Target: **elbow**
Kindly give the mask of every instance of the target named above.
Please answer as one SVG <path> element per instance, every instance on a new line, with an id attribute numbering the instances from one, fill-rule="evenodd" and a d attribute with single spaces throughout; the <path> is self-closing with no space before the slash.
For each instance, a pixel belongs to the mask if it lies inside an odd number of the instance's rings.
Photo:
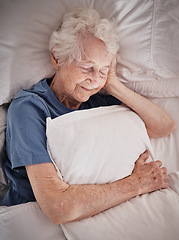
<path id="1" fill-rule="evenodd" d="M 169 135 L 176 129 L 176 125 L 175 122 L 171 119 L 166 125 L 164 128 L 164 129 L 161 133 L 161 137 L 164 137 Z"/>
<path id="2" fill-rule="evenodd" d="M 83 209 L 86 209 L 86 202 L 84 203 L 76 198 L 72 193 L 72 195 L 68 193 L 69 189 L 71 189 L 70 186 L 63 193 L 59 193 L 58 196 L 53 194 L 54 195 L 49 194 L 46 198 L 42 198 L 40 202 L 39 198 L 37 202 L 38 202 L 40 207 L 44 213 L 49 219 L 52 223 L 56 224 L 60 224 L 77 221 L 82 219 L 85 218 Z M 72 191 L 70 192 L 73 192 L 73 188 Z"/>
<path id="3" fill-rule="evenodd" d="M 176 125 L 174 121 L 171 118 L 171 120 L 164 123 L 161 122 L 159 125 L 158 127 L 157 125 L 155 132 L 153 129 L 153 131 L 149 129 L 147 129 L 148 134 L 150 138 L 156 138 L 165 137 L 169 135 L 176 129 Z"/>
<path id="4" fill-rule="evenodd" d="M 176 128 L 176 124 L 172 119 L 170 123 L 168 126 L 166 135 L 168 135 L 172 133 Z"/>
<path id="5" fill-rule="evenodd" d="M 67 209 L 66 208 L 63 204 L 64 203 L 61 203 L 57 205 L 50 209 L 49 213 L 46 214 L 52 223 L 56 224 L 59 225 L 57 224 L 62 224 L 68 222 L 70 222 L 71 218 L 70 216 L 73 210 L 72 211 L 72 207 L 68 206 L 70 207 Z"/>
<path id="6" fill-rule="evenodd" d="M 51 222 L 58 225 L 59 224 L 67 223 L 69 222 L 73 222 L 79 220 L 80 220 L 80 208 L 74 204 L 72 203 L 69 204 L 68 202 L 65 203 L 63 202 L 56 204 L 56 207 L 54 204 L 53 210 L 52 208 L 49 212 L 49 214 L 46 214 L 49 218 Z"/>
<path id="7" fill-rule="evenodd" d="M 65 223 L 66 215 L 64 212 L 63 207 L 58 206 L 62 204 L 55 205 L 55 204 L 49 209 L 48 214 L 46 211 L 46 214 L 52 223 L 57 225 Z"/>

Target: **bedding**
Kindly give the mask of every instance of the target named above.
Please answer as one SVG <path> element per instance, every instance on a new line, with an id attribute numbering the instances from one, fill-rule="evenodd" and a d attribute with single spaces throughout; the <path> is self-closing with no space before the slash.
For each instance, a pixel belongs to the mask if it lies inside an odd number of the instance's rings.
<path id="1" fill-rule="evenodd" d="M 123 106 L 113 106 L 111 107 L 103 107 L 87 110 L 73 112 L 53 119 L 47 118 L 47 137 L 49 153 L 55 165 L 60 177 L 69 184 L 101 184 L 111 182 L 125 177 L 131 174 L 135 162 L 141 153 L 148 149 L 151 154 L 151 158 L 153 158 L 153 151 L 143 122 L 133 111 Z M 123 204 L 103 212 L 91 218 L 76 222 L 61 225 L 67 239 L 89 240 L 128 239 L 167 239 L 177 239 L 179 234 L 178 229 L 179 213 L 179 193 L 178 188 L 179 172 L 174 175 L 170 175 L 171 188 L 144 195 L 133 199 Z M 130 232 L 126 231 L 126 225 L 130 225 Z"/>
<path id="2" fill-rule="evenodd" d="M 179 32 L 179 0 L 135 0 L 131 1 L 119 0 L 44 0 L 7 0 L 0 2 L 0 80 L 0 195 L 2 199 L 7 182 L 1 168 L 6 124 L 6 112 L 8 104 L 21 88 L 30 88 L 41 79 L 52 76 L 53 72 L 48 51 L 48 42 L 51 34 L 61 20 L 64 14 L 75 7 L 86 7 L 95 8 L 104 17 L 116 20 L 120 33 L 120 42 L 119 61 L 117 65 L 117 72 L 119 80 L 129 88 L 149 98 L 167 111 L 176 122 L 177 128 L 170 136 L 157 139 L 151 139 L 147 144 L 141 140 L 141 148 L 148 146 L 154 159 L 161 159 L 168 170 L 170 188 L 135 198 L 117 207 L 118 217 L 113 209 L 103 213 L 96 217 L 72 224 L 66 224 L 62 226 L 53 225 L 42 212 L 37 203 L 30 203 L 9 207 L 0 207 L 0 240 L 28 240 L 32 239 L 47 240 L 66 239 L 63 230 L 69 239 L 79 239 L 86 233 L 92 234 L 99 239 L 108 235 L 108 239 L 112 239 L 111 234 L 115 235 L 117 226 L 120 231 L 118 239 L 138 240 L 142 239 L 173 240 L 178 240 L 179 232 L 177 228 L 179 202 L 178 197 L 179 177 L 179 110 L 179 50 L 178 46 Z M 121 178 L 132 170 L 133 163 L 129 162 L 125 169 L 125 173 L 121 173 Z M 100 223 L 98 219 L 102 220 L 104 227 L 100 226 L 99 235 L 97 227 Z M 89 221 L 93 221 L 93 228 L 89 226 Z M 110 221 L 115 227 L 111 228 Z M 111 231 L 105 232 L 106 228 Z M 141 131 L 145 136 L 145 131 Z"/>
<path id="3" fill-rule="evenodd" d="M 175 122 L 176 124 L 176 128 L 174 132 L 173 132 L 168 136 L 160 138 L 153 138 L 151 139 L 151 143 L 153 150 L 155 159 L 161 159 L 163 163 L 163 164 L 167 169 L 168 173 L 173 173 L 171 172 L 179 171 L 179 97 L 175 98 L 171 97 L 172 98 L 151 98 L 150 100 L 157 104 L 167 112 L 172 118 Z"/>
<path id="4" fill-rule="evenodd" d="M 91 218 L 81 221 L 60 226 L 52 224 L 39 208 L 37 203 L 30 203 L 9 207 L 4 207 L 0 209 L 0 229 L 2 240 L 9 239 L 17 240 L 30 239 L 34 236 L 34 239 L 50 240 L 51 239 L 86 239 L 113 239 L 150 240 L 155 238 L 160 240 L 167 239 L 177 240 L 179 233 L 178 227 L 179 215 L 179 172 L 170 171 L 168 182 L 171 188 L 147 194 L 134 198 L 121 205 L 106 211 Z M 51 119 L 47 119 L 48 124 L 47 133 L 50 154 L 56 162 L 57 169 L 58 165 L 59 150 L 62 157 L 66 154 L 75 154 L 69 151 L 63 153 L 59 147 L 59 133 L 66 135 L 66 141 L 72 141 L 73 137 L 77 140 L 73 143 L 72 150 L 76 149 L 74 143 L 78 146 L 76 154 L 80 151 L 80 143 L 87 135 L 88 146 L 93 146 L 85 148 L 85 157 L 87 151 L 92 151 L 92 156 L 96 155 L 94 146 L 98 146 L 98 140 L 104 149 L 99 153 L 104 155 L 109 149 L 103 145 L 111 142 L 118 147 L 119 152 L 118 142 L 114 139 L 119 138 L 116 134 L 116 126 L 120 126 L 118 130 L 128 135 L 128 131 L 125 131 L 129 126 L 136 140 L 136 144 L 139 143 L 140 151 L 147 147 L 154 157 L 156 153 L 153 151 L 143 123 L 137 115 L 124 106 L 114 106 L 110 107 L 103 107 L 99 109 L 92 109 L 71 113 L 75 116 L 66 115 L 62 118 Z M 92 175 L 91 178 L 97 182 L 97 177 L 101 181 L 109 181 L 109 177 L 116 179 L 115 171 L 119 174 L 121 178 L 131 173 L 135 159 L 132 158 L 123 164 L 118 160 L 114 161 L 120 168 L 110 169 L 112 166 L 111 158 L 109 165 L 102 161 L 92 161 L 93 166 L 81 168 L 77 163 L 85 160 L 85 158 L 81 159 L 76 158 L 75 166 L 69 162 L 63 162 L 63 170 L 59 171 L 60 177 L 69 181 L 71 177 L 74 184 L 76 180 L 82 182 L 90 180 L 90 171 Z M 105 131 L 100 128 L 92 132 L 91 129 L 103 124 L 111 128 L 111 124 L 110 118 L 114 121 L 121 119 L 121 125 L 112 124 L 113 131 Z M 174 107 L 177 103 L 174 98 L 162 100 L 164 109 L 172 103 Z M 107 177 L 102 171 L 96 172 L 97 164 L 101 165 L 101 168 L 107 168 Z M 103 136 L 107 134 L 115 136 L 104 140 Z M 164 139 L 155 139 L 162 142 L 162 146 L 166 147 Z M 169 150 L 165 149 L 165 154 L 163 151 L 163 157 Z M 119 146 L 123 148 L 125 144 L 124 142 Z M 129 143 L 134 144 L 132 140 L 128 142 L 127 147 Z M 126 231 L 126 227 L 130 228 L 130 231 Z M 136 148 L 130 151 L 136 152 Z M 76 176 L 74 170 L 78 171 Z M 68 180 L 64 177 L 66 173 Z M 32 234 L 28 233 L 34 229 Z M 170 137 L 167 144 L 170 144 Z M 153 99 L 153 101 L 158 101 L 158 99 Z M 165 162 L 169 162 L 167 157 Z M 177 158 L 173 158 L 173 163 Z M 179 126 L 179 120 L 176 125 Z M 140 134 L 136 133 L 140 130 Z M 48 231 L 41 230 L 48 229 Z M 78 134 L 76 132 L 80 130 Z"/>
<path id="5" fill-rule="evenodd" d="M 59 226 L 52 223 L 50 221 L 44 214 L 36 202 L 30 202 L 25 204 L 8 207 L 0 207 L 0 239 L 3 240 L 33 240 L 31 239 L 38 240 L 66 240 L 62 230 Z"/>

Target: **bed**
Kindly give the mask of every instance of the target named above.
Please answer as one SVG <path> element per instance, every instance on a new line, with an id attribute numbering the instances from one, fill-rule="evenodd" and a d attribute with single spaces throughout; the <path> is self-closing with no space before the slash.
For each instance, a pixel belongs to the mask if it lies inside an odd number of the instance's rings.
<path id="1" fill-rule="evenodd" d="M 28 240 L 32 239 L 45 240 L 80 240 L 106 240 L 110 239 L 119 240 L 149 240 L 153 239 L 160 240 L 179 239 L 179 122 L 179 49 L 178 45 L 179 33 L 179 0 L 135 0 L 131 1 L 119 0 L 30 0 L 7 0 L 0 3 L 0 117 L 0 200 L 8 187 L 8 182 L 2 168 L 5 151 L 5 143 L 6 115 L 9 104 L 18 91 L 23 88 L 29 88 L 42 79 L 53 75 L 48 48 L 49 37 L 66 12 L 76 7 L 86 7 L 96 9 L 102 17 L 116 20 L 120 33 L 120 48 L 119 61 L 117 65 L 117 74 L 120 81 L 131 89 L 148 98 L 169 113 L 176 123 L 176 128 L 170 136 L 149 140 L 143 124 L 139 118 L 126 107 L 109 107 L 73 114 L 69 122 L 69 117 L 52 120 L 47 118 L 47 129 L 48 149 L 60 176 L 70 183 L 100 183 L 112 181 L 118 178 L 122 178 L 130 174 L 134 163 L 128 157 L 137 155 L 146 148 L 150 151 L 151 159 L 160 159 L 168 170 L 169 178 L 169 188 L 140 196 L 88 219 L 77 222 L 59 225 L 54 224 L 45 216 L 36 202 L 31 202 L 10 207 L 0 206 L 0 240 Z M 106 162 L 100 161 L 85 165 L 89 162 L 81 159 L 90 148 L 90 156 L 101 159 L 107 156 L 111 159 L 118 157 L 125 156 L 127 160 L 114 162 L 110 167 Z M 70 143 L 75 141 L 77 135 L 80 143 L 88 136 L 88 149 L 83 148 L 77 152 L 75 146 L 71 151 L 67 151 Z M 63 136 L 62 141 L 68 143 L 64 148 L 63 157 L 71 160 L 66 165 L 58 157 L 58 135 Z M 119 151 L 118 146 L 113 143 L 121 140 L 122 150 Z M 135 138 L 132 139 L 128 132 L 123 130 L 130 128 Z M 74 172 L 73 160 L 74 154 L 76 152 L 76 167 Z M 94 151 L 96 145 L 100 146 L 101 152 Z M 113 128 L 104 129 L 112 122 Z M 116 175 L 115 170 L 118 166 L 120 175 Z M 107 133 L 109 142 L 103 141 Z M 83 172 L 88 172 L 88 178 Z"/>

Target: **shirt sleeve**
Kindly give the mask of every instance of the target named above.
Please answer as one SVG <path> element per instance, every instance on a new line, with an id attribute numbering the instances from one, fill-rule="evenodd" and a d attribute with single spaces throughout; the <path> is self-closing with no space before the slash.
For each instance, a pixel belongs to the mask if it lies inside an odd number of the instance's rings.
<path id="1" fill-rule="evenodd" d="M 6 142 L 6 147 L 8 156 L 13 168 L 21 167 L 23 166 L 47 162 L 51 162 L 47 149 L 46 144 L 46 119 L 49 115 L 48 109 L 40 99 L 36 96 L 31 95 L 29 96 L 23 97 L 15 99 L 11 104 L 8 111 L 7 119 Z"/>

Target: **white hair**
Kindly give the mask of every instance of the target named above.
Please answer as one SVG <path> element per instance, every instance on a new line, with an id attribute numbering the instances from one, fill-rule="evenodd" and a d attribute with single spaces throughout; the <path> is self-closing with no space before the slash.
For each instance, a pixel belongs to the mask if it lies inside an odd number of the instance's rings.
<path id="1" fill-rule="evenodd" d="M 63 19 L 62 24 L 52 33 L 49 44 L 49 49 L 50 51 L 58 61 L 59 65 L 66 63 L 70 64 L 76 59 L 80 60 L 82 56 L 83 49 L 82 44 L 83 39 L 91 35 L 103 41 L 107 48 L 108 52 L 115 56 L 119 48 L 119 41 L 117 27 L 116 23 L 114 21 L 110 21 L 106 19 L 101 19 L 99 15 L 96 10 L 92 9 L 76 9 L 71 12 L 66 14 Z"/>

